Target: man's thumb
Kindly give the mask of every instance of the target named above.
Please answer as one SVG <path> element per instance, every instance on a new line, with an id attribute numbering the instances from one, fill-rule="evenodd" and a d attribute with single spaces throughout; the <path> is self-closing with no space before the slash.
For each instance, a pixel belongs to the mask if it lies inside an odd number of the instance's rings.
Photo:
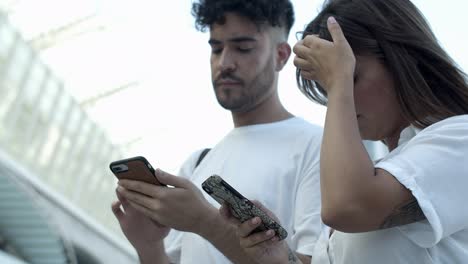
<path id="1" fill-rule="evenodd" d="M 155 175 L 159 182 L 163 184 L 172 186 L 177 187 L 182 187 L 182 188 L 186 187 L 185 181 L 187 180 L 184 178 L 172 175 L 160 169 L 156 169 L 155 174 Z"/>

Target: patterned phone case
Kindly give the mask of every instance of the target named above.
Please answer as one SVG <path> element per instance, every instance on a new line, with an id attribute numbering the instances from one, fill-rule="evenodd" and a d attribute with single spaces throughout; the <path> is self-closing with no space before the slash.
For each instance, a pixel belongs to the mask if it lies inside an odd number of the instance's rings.
<path id="1" fill-rule="evenodd" d="M 244 222 L 256 216 L 260 217 L 263 223 L 252 232 L 256 232 L 265 231 L 270 229 L 274 230 L 276 235 L 278 236 L 280 240 L 285 239 L 288 235 L 286 230 L 264 212 L 249 200 L 243 196 L 227 183 L 218 175 L 213 175 L 202 183 L 202 189 L 206 192 L 218 202 L 221 204 L 225 202 L 231 207 L 231 211 L 234 216 L 242 222 Z"/>

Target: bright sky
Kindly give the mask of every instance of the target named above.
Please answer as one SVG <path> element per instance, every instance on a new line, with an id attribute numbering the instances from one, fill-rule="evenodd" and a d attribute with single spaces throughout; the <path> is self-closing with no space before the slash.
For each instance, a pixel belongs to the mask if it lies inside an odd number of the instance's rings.
<path id="1" fill-rule="evenodd" d="M 156 95 L 152 99 L 158 104 L 164 103 L 163 111 L 154 110 L 152 119 L 156 124 L 156 134 L 147 140 L 148 154 L 152 163 L 158 163 L 165 168 L 174 171 L 186 156 L 195 149 L 213 146 L 232 126 L 230 115 L 218 106 L 212 92 L 210 81 L 208 35 L 197 32 L 193 29 L 193 18 L 189 14 L 190 5 L 185 1 L 166 1 L 175 12 L 166 12 L 152 28 L 157 32 L 148 45 L 154 47 L 154 63 L 159 64 L 149 68 L 150 76 L 154 76 L 154 81 L 162 85 L 162 87 L 154 87 Z M 444 1 L 428 0 L 413 1 L 420 7 L 431 23 L 436 34 L 448 51 L 464 69 L 468 69 L 468 42 L 465 26 L 460 23 L 468 7 L 467 1 L 448 0 Z M 295 83 L 295 70 L 290 59 L 288 66 L 283 70 L 280 81 L 280 96 L 283 102 L 290 111 L 314 123 L 322 125 L 324 120 L 325 109 L 310 102 L 297 90 Z M 296 22 L 292 30 L 294 32 L 301 30 L 315 14 L 321 1 L 297 0 L 293 1 L 296 13 Z M 168 21 L 180 21 L 168 27 L 159 27 Z M 291 44 L 295 43 L 295 36 L 291 33 L 290 40 Z"/>
<path id="2" fill-rule="evenodd" d="M 153 165 L 175 173 L 183 160 L 195 149 L 211 147 L 232 128 L 230 114 L 218 106 L 213 93 L 210 79 L 208 33 L 197 32 L 194 28 L 193 18 L 190 14 L 191 1 L 105 0 L 57 0 L 29 1 L 23 0 L 17 6 L 17 12 L 12 14 L 11 19 L 14 25 L 21 29 L 26 38 L 30 38 L 33 33 L 75 16 L 99 13 L 95 19 L 97 24 L 110 25 L 107 30 L 90 33 L 64 41 L 59 45 L 42 53 L 43 58 L 65 82 L 67 87 L 80 100 L 91 97 L 103 90 L 137 81 L 138 86 L 116 94 L 88 109 L 91 117 L 102 124 L 115 143 L 134 142 L 128 146 L 128 155 L 145 155 Z M 414 0 L 428 19 L 441 43 L 466 72 L 468 68 L 468 39 L 464 19 L 468 5 L 468 1 L 452 0 Z M 300 93 L 295 84 L 295 70 L 290 59 L 280 78 L 280 97 L 287 108 L 293 113 L 319 125 L 323 125 L 325 109 L 310 102 Z M 291 46 L 295 43 L 294 32 L 301 30 L 314 16 L 321 1 L 305 0 L 292 0 L 297 15 L 290 39 Z M 43 6 L 54 6 L 49 10 Z M 41 15 L 36 14 L 41 9 Z"/>

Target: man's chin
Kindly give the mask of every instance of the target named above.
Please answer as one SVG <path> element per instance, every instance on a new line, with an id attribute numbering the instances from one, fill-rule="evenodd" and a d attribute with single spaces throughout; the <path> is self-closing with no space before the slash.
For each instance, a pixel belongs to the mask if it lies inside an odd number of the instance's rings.
<path id="1" fill-rule="evenodd" d="M 224 104 L 220 104 L 222 108 L 223 107 L 226 110 L 237 113 L 242 112 L 243 112 L 243 108 L 240 106 L 230 105 Z"/>
<path id="2" fill-rule="evenodd" d="M 218 100 L 218 104 L 219 103 L 221 107 L 234 113 L 238 113 L 245 112 L 246 110 L 246 105 L 242 103 L 238 103 L 228 102 Z"/>

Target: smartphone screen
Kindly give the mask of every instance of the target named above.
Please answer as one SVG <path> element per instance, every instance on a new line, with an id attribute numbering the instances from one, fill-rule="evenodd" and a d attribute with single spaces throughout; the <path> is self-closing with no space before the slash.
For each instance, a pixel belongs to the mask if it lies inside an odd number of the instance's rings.
<path id="1" fill-rule="evenodd" d="M 155 175 L 155 171 L 153 167 L 147 160 L 147 159 L 141 156 L 115 161 L 109 165 L 110 169 L 118 179 L 122 179 L 137 180 L 153 184 L 159 185 L 163 185 L 158 180 Z"/>

